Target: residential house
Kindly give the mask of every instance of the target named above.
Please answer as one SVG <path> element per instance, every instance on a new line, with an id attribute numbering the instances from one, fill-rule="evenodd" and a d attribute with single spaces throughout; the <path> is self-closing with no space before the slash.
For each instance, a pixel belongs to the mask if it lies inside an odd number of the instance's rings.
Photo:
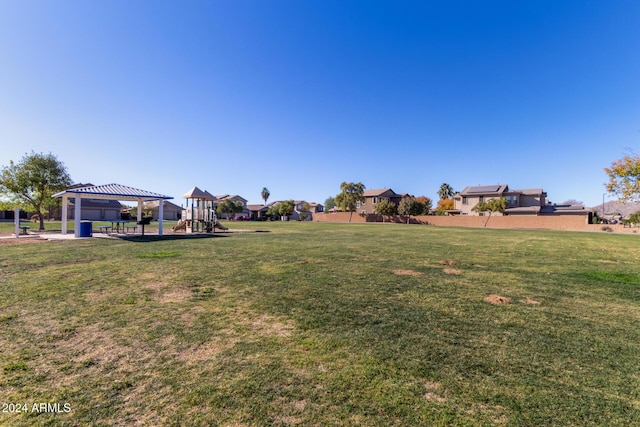
<path id="1" fill-rule="evenodd" d="M 472 210 L 479 202 L 486 202 L 492 199 L 504 197 L 508 201 L 508 206 L 503 215 L 589 215 L 584 205 L 563 205 L 549 204 L 547 201 L 547 193 L 539 188 L 518 190 L 509 188 L 506 184 L 497 184 L 495 185 L 473 186 L 467 187 L 461 192 L 457 194 L 453 197 L 454 203 L 454 209 L 446 213 L 452 215 L 461 215 L 482 216 L 486 214 Z M 502 215 L 501 213 L 497 212 L 491 215 Z"/>
<path id="2" fill-rule="evenodd" d="M 0 221 L 14 221 L 15 219 L 15 210 L 0 210 Z M 23 220 L 27 220 L 30 218 L 31 214 L 25 211 L 21 210 L 19 212 L 19 219 Z"/>
<path id="3" fill-rule="evenodd" d="M 235 203 L 240 202 L 243 207 L 242 211 L 236 214 L 236 216 L 241 216 L 250 217 L 251 213 L 247 206 L 248 201 L 242 197 L 238 195 L 230 195 L 226 194 L 224 195 L 219 195 L 215 196 L 215 203 L 216 205 L 226 200 L 230 200 Z"/>
<path id="4" fill-rule="evenodd" d="M 302 220 L 311 221 L 315 213 L 323 212 L 324 205 L 313 202 L 310 203 L 303 200 L 295 200 L 294 212 L 286 218 L 292 220 Z M 283 201 L 275 201 L 264 207 L 265 213 L 270 207 L 279 205 Z"/>
<path id="5" fill-rule="evenodd" d="M 379 202 L 384 200 L 389 201 L 397 206 L 403 198 L 411 196 L 407 194 L 397 194 L 391 189 L 386 188 L 384 189 L 379 189 L 365 190 L 364 193 L 365 201 L 356 203 L 356 212 L 362 214 L 371 214 L 376 213 L 375 207 Z"/>
<path id="6" fill-rule="evenodd" d="M 172 221 L 178 221 L 181 217 L 183 208 L 167 200 L 163 200 L 163 220 Z M 144 211 L 151 211 L 151 215 L 153 220 L 158 220 L 159 214 L 159 201 L 153 201 L 144 203 Z"/>
<path id="7" fill-rule="evenodd" d="M 312 202 L 310 203 L 309 204 L 310 208 L 310 212 L 313 214 L 316 213 L 320 213 L 324 212 L 324 205 L 323 205 L 319 203 Z"/>
<path id="8" fill-rule="evenodd" d="M 249 219 L 254 220 L 258 220 L 266 216 L 266 212 L 268 211 L 268 206 L 266 206 L 262 204 L 248 204 L 247 207 L 250 213 L 249 215 Z"/>
<path id="9" fill-rule="evenodd" d="M 122 205 L 118 200 L 100 199 L 93 199 L 83 198 L 81 204 L 81 220 L 105 221 L 116 220 L 121 220 Z M 69 198 L 69 207 L 67 211 L 70 219 L 75 219 L 75 198 Z"/>

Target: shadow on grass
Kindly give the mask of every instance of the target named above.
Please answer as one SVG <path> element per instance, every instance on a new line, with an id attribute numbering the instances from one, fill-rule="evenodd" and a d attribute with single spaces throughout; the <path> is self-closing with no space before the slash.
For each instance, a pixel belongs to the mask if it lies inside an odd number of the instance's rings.
<path id="1" fill-rule="evenodd" d="M 137 243 L 165 241 L 187 240 L 192 239 L 202 239 L 224 237 L 229 237 L 225 235 L 215 234 L 192 234 L 190 235 L 165 235 L 161 236 L 157 235 L 144 235 L 146 236 L 137 235 L 131 236 L 121 235 L 113 236 L 122 240 Z"/>

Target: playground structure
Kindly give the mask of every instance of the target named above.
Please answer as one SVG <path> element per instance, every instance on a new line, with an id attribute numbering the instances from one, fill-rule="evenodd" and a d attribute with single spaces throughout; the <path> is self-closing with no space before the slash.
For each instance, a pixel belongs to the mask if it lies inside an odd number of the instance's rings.
<path id="1" fill-rule="evenodd" d="M 185 209 L 183 209 L 180 221 L 173 227 L 173 231 L 184 231 L 189 234 L 203 232 L 209 233 L 214 232 L 216 227 L 222 230 L 227 230 L 227 228 L 221 225 L 217 219 L 215 211 L 216 211 L 215 197 L 208 192 L 201 190 L 197 187 L 194 187 L 182 196 L 187 200 Z"/>

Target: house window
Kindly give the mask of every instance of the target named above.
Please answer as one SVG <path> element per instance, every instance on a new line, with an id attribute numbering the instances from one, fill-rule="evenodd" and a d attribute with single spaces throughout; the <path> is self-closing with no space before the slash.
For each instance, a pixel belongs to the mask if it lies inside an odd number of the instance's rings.
<path id="1" fill-rule="evenodd" d="M 484 202 L 484 196 L 479 196 L 479 201 L 480 203 Z"/>
<path id="2" fill-rule="evenodd" d="M 462 203 L 463 205 L 467 205 L 468 203 L 467 197 L 465 196 L 463 196 L 462 199 Z"/>
<path id="3" fill-rule="evenodd" d="M 373 204 L 376 204 L 378 202 L 377 197 L 373 197 Z"/>
<path id="4" fill-rule="evenodd" d="M 512 207 L 514 206 L 518 206 L 518 196 L 514 195 L 510 196 L 507 196 L 506 198 L 508 202 L 508 206 Z"/>
<path id="5" fill-rule="evenodd" d="M 361 207 L 361 203 L 362 202 L 358 201 L 356 203 L 356 208 L 360 208 Z"/>

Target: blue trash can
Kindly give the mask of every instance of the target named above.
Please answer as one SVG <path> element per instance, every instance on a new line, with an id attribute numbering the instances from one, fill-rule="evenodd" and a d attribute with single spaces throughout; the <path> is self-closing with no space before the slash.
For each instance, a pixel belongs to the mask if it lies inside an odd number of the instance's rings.
<path id="1" fill-rule="evenodd" d="M 81 221 L 80 226 L 79 238 L 80 237 L 92 237 L 92 222 L 90 221 Z"/>

